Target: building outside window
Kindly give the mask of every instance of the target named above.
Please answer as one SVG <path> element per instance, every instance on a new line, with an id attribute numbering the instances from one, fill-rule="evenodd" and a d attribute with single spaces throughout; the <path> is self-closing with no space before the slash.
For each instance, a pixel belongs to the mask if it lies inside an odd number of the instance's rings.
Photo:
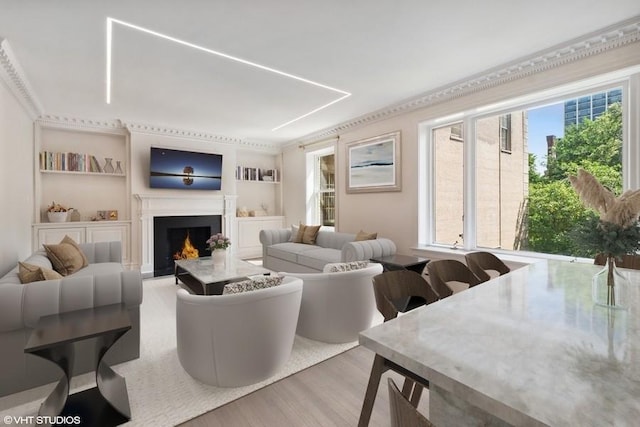
<path id="1" fill-rule="evenodd" d="M 501 115 L 499 119 L 500 123 L 500 129 L 500 149 L 504 151 L 511 151 L 511 114 Z"/>

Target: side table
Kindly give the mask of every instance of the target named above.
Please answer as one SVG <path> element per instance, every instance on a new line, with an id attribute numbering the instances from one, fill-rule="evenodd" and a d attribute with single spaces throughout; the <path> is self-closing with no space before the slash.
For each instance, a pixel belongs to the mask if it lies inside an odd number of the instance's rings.
<path id="1" fill-rule="evenodd" d="M 404 255 L 397 254 L 387 256 L 372 258 L 370 261 L 382 264 L 384 271 L 405 270 L 410 270 L 416 272 L 421 275 L 426 265 L 430 260 L 429 259 L 408 255 Z M 400 312 L 406 312 L 422 304 L 422 301 L 415 301 L 411 298 L 408 298 L 393 302 Z"/>
<path id="2" fill-rule="evenodd" d="M 122 303 L 41 317 L 36 327 L 32 332 L 23 352 L 41 357 L 54 363 L 62 369 L 63 375 L 54 389 L 41 405 L 37 415 L 53 417 L 58 416 L 80 416 L 81 425 L 102 426 L 116 426 L 131 420 L 131 414 L 125 379 L 112 370 L 104 360 L 104 356 L 115 342 L 132 327 L 128 311 Z M 75 348 L 74 342 L 94 338 L 97 358 L 96 375 L 97 387 L 69 395 L 69 390 L 73 369 Z"/>

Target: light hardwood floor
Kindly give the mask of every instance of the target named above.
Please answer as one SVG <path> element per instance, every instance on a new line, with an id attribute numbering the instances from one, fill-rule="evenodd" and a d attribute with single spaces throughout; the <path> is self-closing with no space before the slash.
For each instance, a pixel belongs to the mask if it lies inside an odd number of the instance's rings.
<path id="1" fill-rule="evenodd" d="M 355 348 L 254 392 L 248 395 L 180 425 L 186 427 L 234 427 L 238 426 L 265 427 L 277 427 L 281 426 L 304 427 L 357 426 L 364 395 L 372 364 L 374 354 L 366 348 L 359 346 Z M 370 426 L 390 426 L 387 384 L 387 377 L 391 376 L 400 388 L 404 378 L 390 371 L 384 374 L 380 384 L 371 419 Z M 428 415 L 428 391 L 424 391 L 418 408 L 423 414 Z"/>

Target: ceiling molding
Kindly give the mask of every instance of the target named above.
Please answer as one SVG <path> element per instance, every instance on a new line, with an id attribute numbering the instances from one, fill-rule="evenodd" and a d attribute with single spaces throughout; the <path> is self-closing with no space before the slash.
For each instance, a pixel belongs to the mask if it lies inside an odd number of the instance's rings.
<path id="1" fill-rule="evenodd" d="M 4 39 L 0 39 L 0 77 L 7 85 L 9 89 L 28 112 L 32 119 L 34 119 L 42 114 L 43 110 L 41 105 L 30 85 L 24 73 L 10 47 L 8 40 Z"/>
<path id="2" fill-rule="evenodd" d="M 225 136 L 190 130 L 179 129 L 163 126 L 126 122 L 125 121 L 124 125 L 130 133 L 141 133 L 197 140 L 233 145 L 237 148 L 241 148 L 255 150 L 271 152 L 281 152 L 280 147 L 273 144 L 261 142 L 244 140 L 240 138 Z"/>
<path id="3" fill-rule="evenodd" d="M 295 144 L 306 143 L 334 136 L 368 124 L 413 111 L 478 92 L 567 64 L 593 56 L 640 41 L 640 15 L 628 20 L 529 56 L 471 77 L 406 100 L 342 123 L 313 133 L 298 139 L 293 140 L 282 146 L 287 147 Z"/>
<path id="4" fill-rule="evenodd" d="M 42 127 L 68 129 L 72 129 L 80 131 L 97 132 L 112 134 L 125 134 L 126 130 L 121 121 L 119 120 L 108 121 L 104 120 L 96 120 L 55 115 L 42 115 L 35 120 L 38 125 Z"/>

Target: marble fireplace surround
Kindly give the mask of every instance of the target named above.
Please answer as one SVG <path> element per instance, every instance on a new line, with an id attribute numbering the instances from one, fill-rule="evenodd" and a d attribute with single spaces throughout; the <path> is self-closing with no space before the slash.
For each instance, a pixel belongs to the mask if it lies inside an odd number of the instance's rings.
<path id="1" fill-rule="evenodd" d="M 234 230 L 237 195 L 206 195 L 200 194 L 170 195 L 140 194 L 134 195 L 138 205 L 138 216 L 140 220 L 140 249 L 141 271 L 144 277 L 152 277 L 154 269 L 154 256 L 153 252 L 154 244 L 154 217 L 205 215 L 220 215 L 222 219 L 222 233 L 229 237 L 232 242 L 237 241 Z M 230 249 L 233 254 L 234 248 L 233 244 Z"/>

